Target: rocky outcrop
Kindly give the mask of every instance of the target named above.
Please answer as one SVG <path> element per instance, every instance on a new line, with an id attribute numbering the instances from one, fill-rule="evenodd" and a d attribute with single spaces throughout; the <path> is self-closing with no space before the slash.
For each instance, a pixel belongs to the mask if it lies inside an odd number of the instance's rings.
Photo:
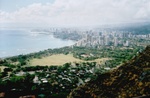
<path id="1" fill-rule="evenodd" d="M 143 98 L 145 97 L 143 96 L 149 96 L 150 94 L 150 46 L 148 46 L 143 52 L 139 53 L 140 54 L 128 62 L 119 67 L 119 68 L 107 73 L 99 75 L 98 78 L 89 82 L 84 85 L 80 86 L 72 91 L 69 95 L 68 98 L 130 98 L 135 97 L 135 98 L 139 96 Z"/>

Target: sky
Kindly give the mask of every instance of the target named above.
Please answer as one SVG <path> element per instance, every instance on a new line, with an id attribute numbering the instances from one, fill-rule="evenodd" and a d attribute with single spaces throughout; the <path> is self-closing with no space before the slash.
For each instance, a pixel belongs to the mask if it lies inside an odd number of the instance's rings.
<path id="1" fill-rule="evenodd" d="M 6 26 L 27 27 L 42 26 L 40 27 L 47 26 L 93 26 L 105 24 L 127 23 L 144 22 L 149 22 L 150 20 L 150 0 L 0 0 L 0 26 Z"/>

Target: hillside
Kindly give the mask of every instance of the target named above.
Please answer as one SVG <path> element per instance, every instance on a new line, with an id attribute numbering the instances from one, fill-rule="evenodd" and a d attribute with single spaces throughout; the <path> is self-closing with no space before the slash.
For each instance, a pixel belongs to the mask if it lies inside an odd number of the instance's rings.
<path id="1" fill-rule="evenodd" d="M 68 98 L 130 98 L 140 96 L 149 96 L 150 98 L 150 46 L 148 46 L 144 51 L 134 58 L 128 62 L 119 67 L 119 68 L 107 73 L 99 75 L 98 78 L 83 85 L 75 89 L 69 94 Z"/>

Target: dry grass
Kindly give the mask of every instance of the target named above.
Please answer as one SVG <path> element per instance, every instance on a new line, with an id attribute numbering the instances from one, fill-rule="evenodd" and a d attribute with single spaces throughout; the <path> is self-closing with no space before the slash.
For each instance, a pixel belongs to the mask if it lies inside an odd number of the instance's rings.
<path id="1" fill-rule="evenodd" d="M 58 55 L 47 56 L 49 57 L 44 57 L 40 59 L 34 59 L 30 60 L 29 64 L 34 66 L 39 65 L 62 65 L 68 62 L 72 62 L 70 63 L 75 62 L 86 62 L 88 61 L 81 60 L 73 57 L 73 55 L 71 54 L 66 55 L 62 54 L 56 54 Z M 101 58 L 103 59 L 98 59 L 90 61 L 87 62 L 94 62 L 94 61 L 98 63 L 101 63 L 107 60 L 109 60 L 109 58 Z"/>
<path id="2" fill-rule="evenodd" d="M 0 66 L 0 72 L 3 72 L 5 68 L 8 68 L 4 66 Z"/>

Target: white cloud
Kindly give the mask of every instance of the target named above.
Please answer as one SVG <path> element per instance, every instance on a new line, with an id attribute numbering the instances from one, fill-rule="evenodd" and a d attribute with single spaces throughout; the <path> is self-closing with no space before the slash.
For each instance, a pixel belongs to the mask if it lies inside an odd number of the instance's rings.
<path id="1" fill-rule="evenodd" d="M 0 13 L 0 23 L 11 23 L 34 24 L 41 24 L 41 25 L 45 24 L 54 25 L 96 25 L 105 23 L 109 23 L 128 22 L 137 21 L 142 20 L 140 21 L 146 20 L 150 20 L 150 1 L 148 0 L 138 0 L 134 1 L 128 0 L 55 0 L 55 2 L 51 4 L 51 3 L 44 4 L 38 3 L 32 4 L 22 8 L 16 11 L 11 13 L 2 11 Z"/>
<path id="2" fill-rule="evenodd" d="M 138 19 L 144 20 L 142 19 L 150 20 L 150 2 L 147 2 L 141 6 L 135 15 L 135 18 Z"/>

